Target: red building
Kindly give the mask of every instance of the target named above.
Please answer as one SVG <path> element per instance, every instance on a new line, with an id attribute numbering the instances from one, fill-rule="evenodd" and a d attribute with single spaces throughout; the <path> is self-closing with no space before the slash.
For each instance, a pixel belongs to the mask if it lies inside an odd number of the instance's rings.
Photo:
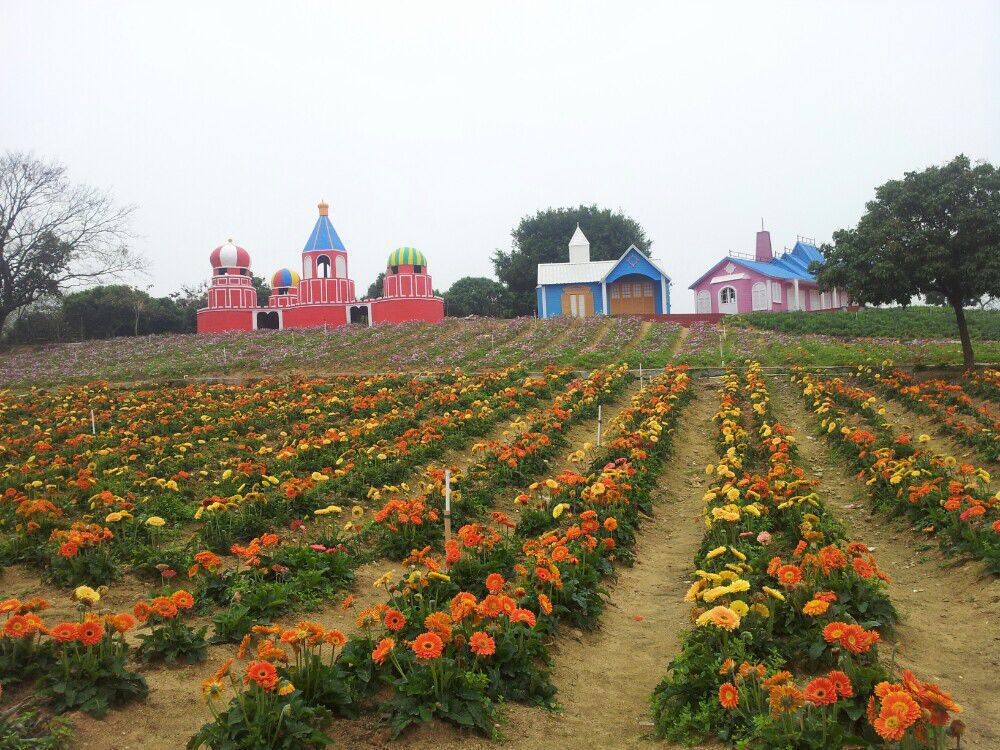
<path id="1" fill-rule="evenodd" d="M 435 295 L 425 256 L 415 248 L 405 247 L 393 251 L 388 258 L 383 294 L 377 299 L 356 299 L 354 282 L 348 273 L 348 252 L 329 219 L 327 203 L 320 202 L 318 219 L 302 252 L 302 275 L 284 268 L 272 276 L 272 289 L 267 308 L 258 306 L 256 292 L 251 279 L 249 254 L 230 240 L 212 252 L 210 258 L 213 274 L 206 307 L 198 311 L 198 333 L 236 330 L 300 328 L 328 325 L 395 323 L 417 320 L 435 322 L 444 318 L 443 299 Z"/>

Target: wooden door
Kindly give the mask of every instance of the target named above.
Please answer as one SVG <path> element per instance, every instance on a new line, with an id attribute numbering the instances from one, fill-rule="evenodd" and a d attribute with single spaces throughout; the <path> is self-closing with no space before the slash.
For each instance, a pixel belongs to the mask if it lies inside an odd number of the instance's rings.
<path id="1" fill-rule="evenodd" d="M 590 317 L 594 315 L 594 308 L 592 292 L 589 287 L 568 287 L 563 290 L 562 297 L 562 314 L 571 317 Z"/>
<path id="2" fill-rule="evenodd" d="M 614 315 L 654 314 L 656 305 L 655 300 L 655 284 L 650 280 L 643 280 L 639 281 L 622 281 L 614 282 L 608 285 L 608 299 L 610 313 Z"/>

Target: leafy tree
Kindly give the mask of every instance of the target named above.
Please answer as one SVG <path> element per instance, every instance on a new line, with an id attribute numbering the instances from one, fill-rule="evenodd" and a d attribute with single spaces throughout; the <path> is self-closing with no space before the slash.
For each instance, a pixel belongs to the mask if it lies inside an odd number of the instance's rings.
<path id="1" fill-rule="evenodd" d="M 256 291 L 258 307 L 266 307 L 268 306 L 271 289 L 270 285 L 264 278 L 251 274 L 252 283 Z"/>
<path id="2" fill-rule="evenodd" d="M 568 244 L 578 223 L 590 242 L 591 260 L 617 260 L 630 245 L 634 244 L 642 253 L 649 255 L 651 243 L 640 223 L 620 211 L 582 205 L 575 208 L 547 209 L 525 217 L 512 232 L 513 243 L 510 251 L 496 250 L 492 258 L 496 276 L 510 294 L 510 312 L 516 315 L 531 314 L 535 308 L 537 277 L 538 263 L 564 262 L 568 260 Z"/>
<path id="3" fill-rule="evenodd" d="M 369 287 L 367 293 L 366 298 L 370 299 L 374 299 L 382 297 L 384 290 L 384 286 L 385 272 L 380 272 L 373 283 Z"/>
<path id="4" fill-rule="evenodd" d="M 462 317 L 470 315 L 489 317 L 502 317 L 507 311 L 507 292 L 504 286 L 494 280 L 483 277 L 463 277 L 455 282 L 444 296 L 446 314 L 451 317 Z"/>
<path id="5" fill-rule="evenodd" d="M 857 228 L 835 231 L 832 245 L 823 245 L 825 262 L 813 265 L 821 288 L 843 287 L 858 303 L 874 305 L 896 303 L 906 306 L 918 294 L 944 300 L 954 311 L 966 367 L 975 361 L 964 308 L 983 297 L 1000 297 L 1000 170 L 985 162 L 974 167 L 966 156 L 960 155 L 947 164 L 905 174 L 901 180 L 891 180 L 876 189 L 875 199 L 869 202 Z"/>
<path id="6" fill-rule="evenodd" d="M 7 152 L 0 159 L 0 331 L 12 313 L 46 297 L 60 294 L 67 289 L 117 275 L 135 268 L 138 260 L 127 248 L 127 223 L 133 209 L 116 207 L 109 195 L 93 188 L 70 183 L 63 165 L 45 162 L 25 153 Z"/>

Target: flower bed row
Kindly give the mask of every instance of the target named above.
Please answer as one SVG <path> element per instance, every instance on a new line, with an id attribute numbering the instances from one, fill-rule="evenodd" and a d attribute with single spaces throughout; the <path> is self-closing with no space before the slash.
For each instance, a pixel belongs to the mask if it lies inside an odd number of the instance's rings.
<path id="1" fill-rule="evenodd" d="M 994 369 L 985 369 L 981 371 L 970 370 L 966 373 L 963 382 L 967 390 L 996 404 L 1000 404 L 1000 370 Z"/>
<path id="2" fill-rule="evenodd" d="M 894 682 L 877 657 L 880 636 L 891 630 L 897 616 L 883 589 L 886 580 L 865 543 L 849 542 L 815 490 L 818 482 L 797 465 L 794 438 L 771 414 L 768 392 L 757 363 L 748 363 L 744 371 L 729 370 L 723 379 L 720 410 L 716 416 L 719 462 L 706 468 L 713 481 L 705 496 L 706 535 L 695 561 L 695 580 L 688 593 L 694 626 L 651 699 L 658 736 L 692 742 L 711 735 L 749 747 L 822 749 L 905 741 L 907 747 L 938 747 L 957 705 L 938 688 L 904 671 L 902 682 Z"/>
<path id="3" fill-rule="evenodd" d="M 840 379 L 826 379 L 799 369 L 791 376 L 819 418 L 822 431 L 856 467 L 874 504 L 881 509 L 904 512 L 924 533 L 935 535 L 946 552 L 968 554 L 984 561 L 991 571 L 1000 573 L 1000 497 L 990 487 L 991 477 L 988 472 L 950 456 L 935 454 L 921 447 L 927 443 L 925 437 L 896 434 L 887 426 L 873 394 L 863 389 L 847 385 Z"/>
<path id="4" fill-rule="evenodd" d="M 272 747 L 314 747 L 326 741 L 318 731 L 330 715 L 353 716 L 362 710 L 377 710 L 395 735 L 413 724 L 439 719 L 495 737 L 498 733 L 498 704 L 504 700 L 550 706 L 554 692 L 545 637 L 556 632 L 558 620 L 590 624 L 597 615 L 601 580 L 612 572 L 612 561 L 632 540 L 639 516 L 671 447 L 669 438 L 680 407 L 689 396 L 689 378 L 684 370 L 670 370 L 638 394 L 620 417 L 621 432 L 585 474 L 562 475 L 542 482 L 560 501 L 546 510 L 551 526 L 535 537 L 518 539 L 509 520 L 497 513 L 491 525 L 469 519 L 449 545 L 413 550 L 399 579 L 386 575 L 378 584 L 386 588 L 387 602 L 358 613 L 358 631 L 345 639 L 305 620 L 292 628 L 258 625 L 236 655 L 250 661 L 234 672 L 230 661 L 206 685 L 206 695 L 212 702 L 228 679 L 236 695 L 188 745 L 220 747 L 254 734 L 271 737 Z"/>
<path id="5" fill-rule="evenodd" d="M 876 367 L 861 364 L 855 371 L 855 376 L 865 384 L 877 387 L 880 392 L 904 404 L 918 413 L 930 416 L 957 440 L 977 450 L 984 459 L 993 462 L 1000 460 L 1000 421 L 987 406 L 978 406 L 964 391 L 962 385 L 938 379 L 919 382 L 909 375 L 898 369 L 886 366 Z"/>

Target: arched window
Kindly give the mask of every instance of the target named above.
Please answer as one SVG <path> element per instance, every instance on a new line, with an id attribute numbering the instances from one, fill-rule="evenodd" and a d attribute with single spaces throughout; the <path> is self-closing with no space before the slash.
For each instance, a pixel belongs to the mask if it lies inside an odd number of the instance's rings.
<path id="1" fill-rule="evenodd" d="M 422 266 L 418 265 L 414 265 L 413 268 L 413 273 L 416 274 L 421 274 L 423 271 Z"/>
<path id="2" fill-rule="evenodd" d="M 346 267 L 346 261 L 345 257 L 341 255 L 337 255 L 335 258 L 335 274 L 336 278 L 346 278 L 347 274 Z"/>
<path id="3" fill-rule="evenodd" d="M 331 262 L 328 256 L 322 255 L 317 258 L 317 278 L 330 278 L 330 270 Z"/>
<path id="4" fill-rule="evenodd" d="M 733 314 L 737 312 L 737 298 L 736 289 L 731 286 L 723 286 L 719 292 L 719 312 L 724 313 Z"/>

